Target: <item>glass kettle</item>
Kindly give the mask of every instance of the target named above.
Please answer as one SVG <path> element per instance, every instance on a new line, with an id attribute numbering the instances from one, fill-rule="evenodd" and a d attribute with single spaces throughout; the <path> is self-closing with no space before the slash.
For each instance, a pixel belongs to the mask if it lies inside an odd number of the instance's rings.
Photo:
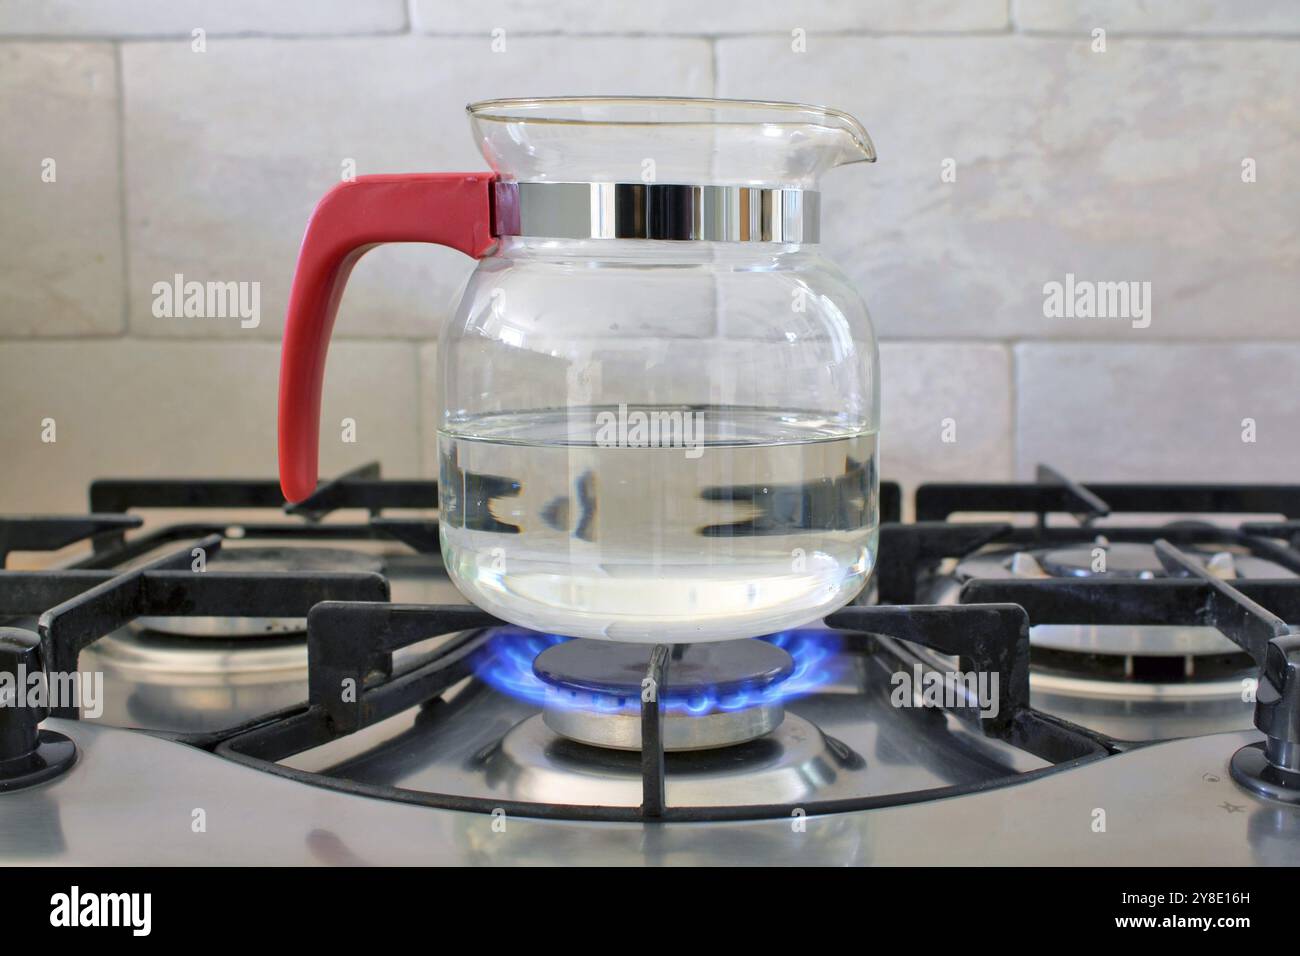
<path id="1" fill-rule="evenodd" d="M 878 538 L 878 357 L 867 309 L 846 276 L 819 253 L 819 176 L 835 166 L 876 159 L 868 134 L 854 118 L 834 109 L 773 102 L 605 97 L 496 100 L 469 105 L 470 124 L 491 172 L 368 176 L 338 185 L 320 202 L 307 227 L 293 283 L 282 352 L 279 431 L 281 483 L 289 501 L 303 500 L 316 486 L 321 391 L 329 336 L 346 277 L 358 257 L 380 242 L 437 242 L 479 260 L 440 336 L 439 519 L 443 559 L 453 582 L 472 603 L 509 622 L 548 633 L 629 642 L 701 642 L 760 636 L 816 620 L 854 598 L 872 573 Z"/>

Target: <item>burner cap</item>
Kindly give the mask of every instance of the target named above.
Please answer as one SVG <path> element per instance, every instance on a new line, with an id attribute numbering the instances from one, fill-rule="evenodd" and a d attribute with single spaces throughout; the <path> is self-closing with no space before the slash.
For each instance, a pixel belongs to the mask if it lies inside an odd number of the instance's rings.
<path id="1" fill-rule="evenodd" d="M 668 665 L 666 694 L 668 698 L 685 698 L 707 693 L 719 696 L 768 686 L 789 676 L 793 669 L 793 661 L 785 650 L 763 641 L 748 639 L 724 642 L 676 645 Z M 541 680 L 558 688 L 612 696 L 638 695 L 655 645 L 581 639 L 552 645 L 541 653 L 534 662 L 534 671 Z"/>
<path id="2" fill-rule="evenodd" d="M 1085 545 L 1046 552 L 1038 560 L 1043 570 L 1050 575 L 1061 577 L 1089 577 L 1143 579 L 1167 576 L 1163 566 L 1150 545 L 1126 543 L 1104 545 Z M 1095 552 L 1099 547 L 1104 553 L 1104 571 L 1094 570 Z"/>
<path id="3" fill-rule="evenodd" d="M 785 715 L 779 699 L 767 700 L 757 693 L 789 677 L 795 668 L 789 653 L 763 640 L 745 640 L 677 645 L 667 667 L 666 687 L 659 689 L 664 708 L 664 745 L 666 750 L 691 750 L 726 746 L 757 738 L 777 727 Z M 553 731 L 580 742 L 617 749 L 640 750 L 640 694 L 654 645 L 577 639 L 551 646 L 536 657 L 533 673 L 548 686 L 544 720 Z M 751 705 L 746 702 L 748 694 L 756 694 Z"/>

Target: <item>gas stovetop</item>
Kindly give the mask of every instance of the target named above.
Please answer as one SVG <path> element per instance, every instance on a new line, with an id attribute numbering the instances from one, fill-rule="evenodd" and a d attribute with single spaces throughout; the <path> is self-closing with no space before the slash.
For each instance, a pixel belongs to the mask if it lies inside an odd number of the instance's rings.
<path id="1" fill-rule="evenodd" d="M 655 647 L 568 639 L 521 630 L 464 603 L 441 569 L 433 482 L 384 480 L 372 465 L 322 485 L 311 499 L 285 510 L 275 481 L 113 480 L 93 483 L 88 515 L 0 518 L 0 553 L 74 551 L 52 569 L 0 571 L 0 788 L 0 863 L 1124 863 L 1163 864 L 1300 863 L 1300 688 L 1293 672 L 1300 602 L 1300 486 L 1079 484 L 1045 467 L 1033 483 L 922 485 L 907 523 L 898 486 L 884 483 L 879 563 L 869 590 L 826 620 L 757 640 Z M 144 526 L 136 512 L 153 508 L 181 519 Z M 200 820 L 221 839 L 193 840 Z"/>

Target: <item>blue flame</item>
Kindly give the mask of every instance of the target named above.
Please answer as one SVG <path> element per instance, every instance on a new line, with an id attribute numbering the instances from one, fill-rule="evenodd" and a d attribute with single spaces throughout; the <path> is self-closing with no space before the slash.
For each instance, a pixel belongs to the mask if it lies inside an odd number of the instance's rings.
<path id="1" fill-rule="evenodd" d="M 737 711 L 752 707 L 788 701 L 814 692 L 836 678 L 838 638 L 834 630 L 788 630 L 761 639 L 783 649 L 792 657 L 794 667 L 789 676 L 770 685 L 721 693 L 711 688 L 689 694 L 666 693 L 662 702 L 666 711 L 694 716 Z M 542 651 L 569 638 L 512 628 L 499 628 L 475 660 L 475 675 L 497 690 L 538 707 L 563 707 L 608 713 L 635 712 L 641 707 L 638 697 L 588 692 L 561 692 L 542 681 L 533 671 L 533 662 Z"/>

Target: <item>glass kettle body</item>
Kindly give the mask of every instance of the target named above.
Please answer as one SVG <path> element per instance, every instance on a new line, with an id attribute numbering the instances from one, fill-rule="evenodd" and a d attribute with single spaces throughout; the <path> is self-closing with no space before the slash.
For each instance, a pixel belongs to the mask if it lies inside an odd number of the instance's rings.
<path id="1" fill-rule="evenodd" d="M 872 573 L 878 537 L 878 358 L 866 307 L 846 277 L 818 252 L 818 178 L 827 168 L 875 156 L 865 132 L 850 116 L 814 107 L 733 101 L 597 98 L 494 101 L 470 106 L 471 121 L 493 173 L 361 178 L 327 195 L 309 226 L 294 283 L 282 362 L 280 435 L 282 484 L 290 501 L 314 489 L 320 393 L 329 328 L 351 262 L 378 241 L 432 241 L 460 249 L 480 260 L 439 338 L 442 399 L 438 433 L 440 533 L 444 561 L 453 582 L 472 602 L 509 623 L 567 636 L 638 642 L 696 642 L 759 636 L 816 620 L 855 597 Z"/>

